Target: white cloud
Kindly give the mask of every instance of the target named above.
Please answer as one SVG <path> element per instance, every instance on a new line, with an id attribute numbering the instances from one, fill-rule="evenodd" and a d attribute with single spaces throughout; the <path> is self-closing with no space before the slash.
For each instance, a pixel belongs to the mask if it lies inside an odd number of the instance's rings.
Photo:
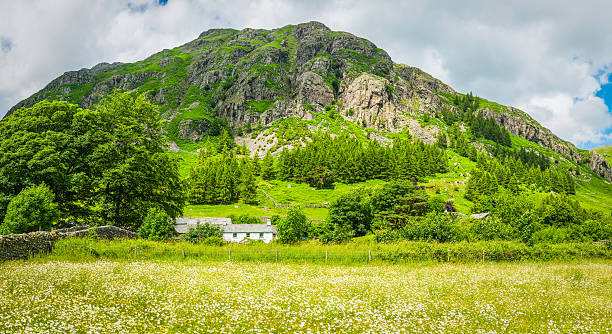
<path id="1" fill-rule="evenodd" d="M 604 130 L 612 127 L 612 117 L 602 99 L 591 95 L 583 99 L 576 99 L 566 94 L 560 94 L 550 95 L 552 96 L 535 96 L 526 101 L 522 107 L 526 110 L 532 110 L 532 115 L 536 120 L 549 125 L 551 129 L 556 129 L 556 133 L 562 137 L 575 143 L 580 144 L 592 143 L 597 144 L 610 140 L 610 135 L 605 133 Z"/>
<path id="2" fill-rule="evenodd" d="M 501 2 L 469 0 L 459 2 L 451 0 L 411 1 L 394 2 L 361 0 L 311 1 L 251 0 L 217 1 L 195 0 L 169 0 L 166 6 L 157 6 L 155 0 L 90 0 L 31 0 L 0 3 L 0 36 L 4 44 L 0 53 L 0 114 L 22 99 L 42 88 L 45 84 L 65 71 L 94 66 L 98 62 L 135 61 L 166 48 L 177 46 L 195 38 L 201 32 L 213 27 L 254 28 L 271 28 L 318 19 L 335 30 L 343 30 L 369 39 L 388 52 L 395 61 L 419 67 L 464 92 L 471 91 L 480 96 L 506 104 L 519 106 L 563 138 L 584 146 L 589 146 L 600 141 L 609 143 L 610 115 L 602 101 L 594 95 L 612 71 L 612 24 L 608 14 L 612 11 L 612 2 L 601 0 L 593 0 L 585 2 L 550 0 L 542 1 L 522 0 Z"/>

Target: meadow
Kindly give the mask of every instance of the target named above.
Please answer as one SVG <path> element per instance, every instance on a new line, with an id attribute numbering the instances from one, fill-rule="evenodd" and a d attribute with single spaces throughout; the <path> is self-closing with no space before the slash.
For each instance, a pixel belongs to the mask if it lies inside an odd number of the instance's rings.
<path id="1" fill-rule="evenodd" d="M 423 332 L 533 332 L 537 333 L 608 332 L 612 325 L 612 260 L 590 260 L 565 262 L 477 263 L 456 263 L 434 264 L 425 262 L 397 265 L 360 265 L 356 266 L 187 260 L 182 262 L 145 260 L 127 261 L 96 260 L 75 262 L 38 259 L 34 261 L 0 263 L 0 332 L 55 332 L 70 333 L 103 332 L 125 333 L 144 332 L 198 333 L 241 332 L 267 333 L 271 332 L 404 333 Z"/>

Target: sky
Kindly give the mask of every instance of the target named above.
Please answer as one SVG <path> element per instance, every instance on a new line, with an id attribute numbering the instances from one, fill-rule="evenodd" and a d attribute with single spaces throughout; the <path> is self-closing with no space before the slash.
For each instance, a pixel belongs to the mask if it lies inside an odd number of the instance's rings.
<path id="1" fill-rule="evenodd" d="M 173 48 L 196 38 L 202 32 L 211 28 L 275 28 L 314 20 L 322 22 L 332 29 L 346 31 L 368 39 L 387 52 L 395 62 L 416 66 L 444 81 L 460 92 L 470 92 L 487 99 L 522 109 L 562 138 L 584 149 L 612 143 L 612 19 L 612 1 L 587 0 L 583 1 L 548 0 L 478 1 L 472 0 L 452 1 L 370 1 L 323 0 L 301 1 L 255 0 L 208 1 L 204 0 L 0 0 L 0 117 L 19 101 L 29 96 L 66 71 L 89 67 L 101 62 L 131 62 L 143 59 L 165 48 Z"/>

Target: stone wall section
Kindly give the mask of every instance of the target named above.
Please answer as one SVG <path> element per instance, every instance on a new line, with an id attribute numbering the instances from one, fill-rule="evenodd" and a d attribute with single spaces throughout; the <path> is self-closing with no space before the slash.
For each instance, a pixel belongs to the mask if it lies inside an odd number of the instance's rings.
<path id="1" fill-rule="evenodd" d="M 0 235 L 0 262 L 14 260 L 27 259 L 33 255 L 52 251 L 55 242 L 61 239 L 71 237 L 76 237 L 81 238 L 86 237 L 90 237 L 110 240 L 137 237 L 134 232 L 114 226 L 103 226 L 99 227 L 76 227 L 65 229 L 56 230 L 51 232 L 43 231 L 21 234 Z"/>

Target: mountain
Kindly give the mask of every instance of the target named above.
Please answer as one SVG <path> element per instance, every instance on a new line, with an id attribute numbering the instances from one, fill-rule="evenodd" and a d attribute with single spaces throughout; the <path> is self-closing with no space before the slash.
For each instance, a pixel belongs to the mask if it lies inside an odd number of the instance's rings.
<path id="1" fill-rule="evenodd" d="M 33 95 L 14 106 L 7 115 L 18 108 L 31 106 L 41 100 L 68 100 L 86 108 L 93 105 L 103 96 L 117 89 L 146 93 L 151 100 L 161 106 L 160 114 L 167 122 L 167 136 L 184 150 L 194 148 L 209 135 L 217 135 L 222 127 L 229 126 L 238 134 L 237 141 L 262 155 L 269 150 L 275 151 L 284 146 L 298 145 L 308 139 L 308 133 L 315 129 L 330 131 L 352 132 L 382 141 L 391 140 L 395 134 L 406 132 L 427 142 L 434 142 L 439 132 L 445 132 L 449 129 L 441 119 L 442 112 L 458 114 L 462 111 L 456 99 L 466 97 L 444 83 L 417 68 L 393 62 L 387 53 L 369 41 L 346 32 L 332 31 L 320 22 L 310 22 L 272 30 L 252 29 L 214 29 L 204 32 L 195 40 L 171 50 L 164 50 L 144 60 L 133 63 L 102 63 L 91 68 L 67 72 Z M 482 99 L 476 108 L 481 115 L 492 120 L 514 135 L 512 147 L 521 147 L 549 156 L 553 162 L 588 167 L 601 177 L 612 179 L 611 164 L 595 151 L 582 151 L 545 128 L 523 111 Z M 473 142 L 478 147 L 495 144 L 484 140 Z M 338 113 L 339 118 L 320 116 L 331 112 Z M 293 119 L 295 123 L 283 123 Z"/>

